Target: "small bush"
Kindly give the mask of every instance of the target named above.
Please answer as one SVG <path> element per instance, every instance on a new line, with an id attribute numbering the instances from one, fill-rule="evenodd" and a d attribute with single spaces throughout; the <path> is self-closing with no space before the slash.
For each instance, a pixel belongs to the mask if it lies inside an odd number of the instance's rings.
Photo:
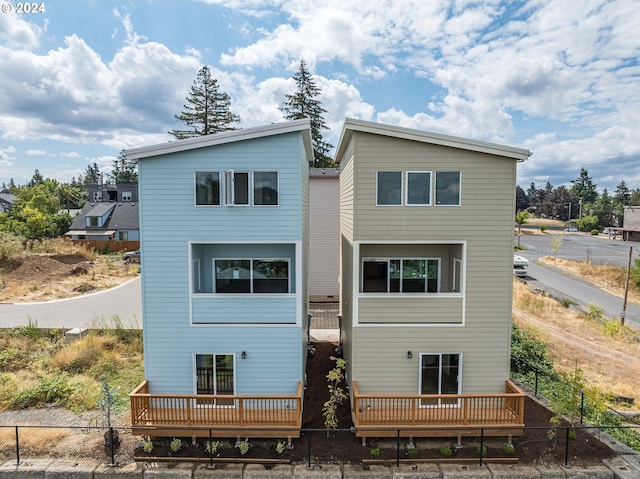
<path id="1" fill-rule="evenodd" d="M 407 453 L 410 458 L 416 458 L 418 455 L 418 450 L 416 447 L 412 447 L 407 449 Z"/>
<path id="2" fill-rule="evenodd" d="M 543 233 L 547 230 L 547 226 L 543 225 L 540 225 L 539 228 L 542 233 Z"/>
<path id="3" fill-rule="evenodd" d="M 283 441 L 281 442 L 279 441 L 276 446 L 276 451 L 278 454 L 282 454 L 284 451 L 286 447 L 286 443 Z"/>
<path id="4" fill-rule="evenodd" d="M 250 447 L 249 443 L 248 438 L 245 438 L 245 440 L 240 442 L 238 446 L 241 454 L 244 455 L 249 451 Z"/>
<path id="5" fill-rule="evenodd" d="M 443 446 L 439 448 L 439 450 L 440 454 L 445 457 L 451 457 L 453 453 L 451 448 L 448 446 Z"/>
<path id="6" fill-rule="evenodd" d="M 205 447 L 205 450 L 208 454 L 213 455 L 215 455 L 219 446 L 219 441 L 208 442 L 207 440 Z"/>
<path id="7" fill-rule="evenodd" d="M 578 304 L 577 301 L 576 301 L 571 298 L 563 297 L 558 300 L 561 306 L 565 307 L 563 308 L 568 308 L 572 306 L 576 306 Z"/>
<path id="8" fill-rule="evenodd" d="M 146 453 L 151 453 L 153 450 L 153 444 L 149 436 L 143 436 L 143 451 Z"/>
<path id="9" fill-rule="evenodd" d="M 382 452 L 380 448 L 378 447 L 370 449 L 370 453 L 373 457 L 377 457 L 380 456 L 381 452 Z"/>
<path id="10" fill-rule="evenodd" d="M 598 229 L 592 229 L 590 232 L 590 234 L 596 236 L 600 234 L 598 233 L 600 233 Z"/>
<path id="11" fill-rule="evenodd" d="M 503 451 L 506 455 L 510 455 L 514 454 L 515 450 L 515 447 L 512 445 L 514 444 L 506 443 L 505 443 L 503 447 Z"/>
<path id="12" fill-rule="evenodd" d="M 482 457 L 485 457 L 487 453 L 487 448 L 486 446 L 482 446 L 482 448 L 478 445 L 476 448 L 476 453 L 479 457 L 482 453 Z"/>
<path id="13" fill-rule="evenodd" d="M 568 432 L 568 436 L 570 440 L 576 440 L 577 436 L 577 434 L 575 430 L 571 430 Z"/>
<path id="14" fill-rule="evenodd" d="M 178 438 L 173 438 L 170 443 L 170 448 L 173 453 L 178 452 L 182 447 L 182 440 Z"/>

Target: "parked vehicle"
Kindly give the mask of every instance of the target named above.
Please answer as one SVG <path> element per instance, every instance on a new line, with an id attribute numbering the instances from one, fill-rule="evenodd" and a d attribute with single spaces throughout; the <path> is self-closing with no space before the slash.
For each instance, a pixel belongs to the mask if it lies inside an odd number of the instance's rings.
<path id="1" fill-rule="evenodd" d="M 130 263 L 139 263 L 140 261 L 140 251 L 139 249 L 137 250 L 124 253 L 123 258 L 124 261 Z"/>
<path id="2" fill-rule="evenodd" d="M 514 265 L 513 274 L 517 277 L 526 277 L 528 273 L 527 272 L 528 265 L 529 263 L 527 259 L 521 256 L 514 255 Z"/>

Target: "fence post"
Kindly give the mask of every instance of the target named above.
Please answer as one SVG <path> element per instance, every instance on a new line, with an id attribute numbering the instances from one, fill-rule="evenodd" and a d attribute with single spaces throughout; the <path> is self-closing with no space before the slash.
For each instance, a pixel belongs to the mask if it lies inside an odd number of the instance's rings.
<path id="1" fill-rule="evenodd" d="M 18 427 L 16 424 L 15 428 L 16 448 L 16 464 L 14 465 L 18 466 L 22 464 L 20 460 L 19 441 L 19 436 Z"/>
<path id="2" fill-rule="evenodd" d="M 483 464 L 484 441 L 484 428 L 481 428 L 480 442 L 479 457 L 479 465 L 482 466 Z"/>
<path id="3" fill-rule="evenodd" d="M 536 367 L 535 372 L 535 397 L 538 397 L 538 370 Z"/>
<path id="4" fill-rule="evenodd" d="M 210 427 L 209 432 L 209 440 L 210 458 L 210 466 L 213 466 L 213 445 L 212 434 L 212 430 Z"/>
<path id="5" fill-rule="evenodd" d="M 114 435 L 114 431 L 112 426 L 110 426 L 109 429 L 110 443 L 110 447 L 111 461 L 110 466 L 114 466 L 116 465 L 115 458 L 115 452 Z"/>
<path id="6" fill-rule="evenodd" d="M 307 431 L 309 435 L 308 438 L 308 464 L 307 469 L 311 470 L 311 438 L 312 432 L 310 429 Z"/>
<path id="7" fill-rule="evenodd" d="M 567 425 L 566 430 L 566 434 L 565 453 L 565 461 L 564 466 L 566 467 L 568 466 L 569 446 L 569 429 L 570 429 Z"/>
<path id="8" fill-rule="evenodd" d="M 580 422 L 581 426 L 583 424 L 584 408 L 584 403 L 585 397 L 584 390 L 581 394 L 581 398 L 580 415 Z"/>
<path id="9" fill-rule="evenodd" d="M 397 433 L 396 443 L 397 448 L 396 453 L 396 467 L 398 467 L 399 469 L 400 463 L 400 431 L 398 428 Z"/>

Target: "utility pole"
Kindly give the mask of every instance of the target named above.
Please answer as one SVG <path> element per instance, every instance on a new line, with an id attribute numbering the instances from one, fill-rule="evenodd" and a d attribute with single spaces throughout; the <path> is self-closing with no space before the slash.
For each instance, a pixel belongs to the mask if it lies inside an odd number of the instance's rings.
<path id="1" fill-rule="evenodd" d="M 623 304 L 621 314 L 621 325 L 624 326 L 625 322 L 627 303 L 630 275 L 630 271 L 632 256 L 632 247 L 629 247 L 629 253 L 628 260 L 626 277 L 624 295 Z"/>

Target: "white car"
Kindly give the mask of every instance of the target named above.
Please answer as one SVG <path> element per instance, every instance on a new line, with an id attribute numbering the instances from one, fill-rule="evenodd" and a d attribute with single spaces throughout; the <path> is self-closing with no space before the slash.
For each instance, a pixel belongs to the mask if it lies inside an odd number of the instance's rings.
<path id="1" fill-rule="evenodd" d="M 523 257 L 518 255 L 514 255 L 514 259 L 513 274 L 517 277 L 526 277 L 528 273 L 527 272 L 527 268 L 529 263 L 527 259 Z"/>

